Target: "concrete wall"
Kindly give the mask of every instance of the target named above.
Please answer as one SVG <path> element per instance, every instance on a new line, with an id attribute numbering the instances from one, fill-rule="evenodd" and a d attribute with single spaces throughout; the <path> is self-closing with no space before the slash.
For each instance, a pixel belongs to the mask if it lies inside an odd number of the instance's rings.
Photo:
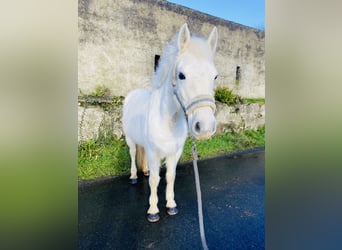
<path id="1" fill-rule="evenodd" d="M 91 94 L 97 85 L 106 85 L 111 91 L 112 95 L 125 95 L 132 89 L 149 86 L 154 67 L 154 55 L 161 55 L 164 46 L 176 34 L 183 23 L 187 22 L 192 33 L 207 37 L 215 24 L 218 29 L 219 35 L 218 49 L 215 61 L 219 74 L 217 82 L 219 86 L 227 86 L 234 89 L 236 93 L 244 97 L 265 97 L 264 32 L 208 15 L 161 0 L 79 0 L 79 63 L 78 74 L 79 88 L 83 94 Z M 236 70 L 237 65 L 241 70 L 241 77 L 238 85 L 235 84 Z"/>

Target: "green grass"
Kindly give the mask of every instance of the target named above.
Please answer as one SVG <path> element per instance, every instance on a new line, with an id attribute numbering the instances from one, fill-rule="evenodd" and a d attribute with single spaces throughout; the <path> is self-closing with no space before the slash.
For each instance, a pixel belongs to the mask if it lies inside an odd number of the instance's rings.
<path id="1" fill-rule="evenodd" d="M 92 140 L 85 143 L 79 146 L 78 153 L 78 173 L 79 179 L 92 179 L 103 176 L 126 174 L 129 172 L 130 163 L 130 159 L 128 149 L 125 140 L 121 139 L 112 139 L 111 141 L 107 140 L 104 142 L 99 142 Z"/>
<path id="2" fill-rule="evenodd" d="M 256 131 L 254 130 L 248 130 L 238 133 L 229 133 L 221 135 L 217 135 L 208 140 L 202 141 L 196 141 L 196 148 L 201 159 L 206 158 L 224 154 L 242 150 L 249 149 L 265 145 L 265 126 Z M 192 145 L 192 141 L 189 139 L 187 139 L 184 149 L 183 153 L 180 160 L 182 162 L 191 161 L 192 159 L 191 149 Z"/>
<path id="3" fill-rule="evenodd" d="M 128 149 L 124 139 L 107 138 L 103 138 L 97 141 L 92 140 L 79 145 L 78 154 L 78 173 L 79 179 L 85 180 L 104 176 L 129 174 L 130 170 L 130 159 Z M 265 137 L 265 127 L 263 127 L 257 131 L 253 130 L 248 130 L 238 133 L 231 134 L 217 135 L 206 141 L 196 141 L 197 151 L 201 159 L 242 150 L 248 149 L 265 145 L 264 141 Z M 187 139 L 180 162 L 192 161 L 191 147 L 192 143 L 190 139 Z"/>

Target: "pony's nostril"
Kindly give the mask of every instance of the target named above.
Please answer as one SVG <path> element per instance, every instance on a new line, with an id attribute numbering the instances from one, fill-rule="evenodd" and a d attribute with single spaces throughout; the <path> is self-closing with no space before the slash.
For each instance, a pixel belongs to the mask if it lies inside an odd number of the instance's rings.
<path id="1" fill-rule="evenodd" d="M 196 133 L 200 133 L 201 129 L 200 124 L 200 122 L 196 122 L 195 125 L 194 129 Z"/>

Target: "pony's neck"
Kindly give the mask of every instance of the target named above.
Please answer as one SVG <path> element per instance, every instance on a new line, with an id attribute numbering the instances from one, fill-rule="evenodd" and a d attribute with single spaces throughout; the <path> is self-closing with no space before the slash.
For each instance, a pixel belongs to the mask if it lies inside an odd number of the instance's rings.
<path id="1" fill-rule="evenodd" d="M 160 88 L 160 110 L 161 116 L 165 118 L 167 117 L 170 119 L 174 119 L 174 118 L 181 110 L 180 106 L 176 100 L 174 94 L 173 85 L 172 87 L 172 82 L 165 82 Z"/>
<path id="2" fill-rule="evenodd" d="M 158 100 L 158 107 L 155 107 L 158 113 L 158 117 L 160 117 L 160 122 L 164 123 L 165 122 L 169 123 L 170 122 L 175 124 L 183 120 L 185 121 L 185 116 L 174 94 L 173 83 L 175 62 L 177 59 L 177 55 L 178 51 L 175 45 L 176 37 L 174 43 L 166 46 L 164 52 L 163 57 L 157 70 L 152 79 L 152 88 L 156 94 L 155 96 Z"/>

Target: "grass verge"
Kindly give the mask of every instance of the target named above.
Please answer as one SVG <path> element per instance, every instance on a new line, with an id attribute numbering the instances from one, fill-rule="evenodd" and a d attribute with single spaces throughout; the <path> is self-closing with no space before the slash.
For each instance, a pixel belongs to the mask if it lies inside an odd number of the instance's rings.
<path id="1" fill-rule="evenodd" d="M 78 151 L 78 175 L 80 180 L 88 180 L 104 176 L 115 175 L 129 174 L 130 170 L 130 159 L 128 149 L 124 139 L 107 138 L 96 141 L 92 140 L 80 145 Z M 257 130 L 246 130 L 240 133 L 217 135 L 206 141 L 197 141 L 196 144 L 198 153 L 202 159 L 215 156 L 242 150 L 249 149 L 265 145 L 265 126 Z M 192 161 L 191 146 L 192 144 L 190 139 L 187 139 L 180 162 Z"/>
<path id="2" fill-rule="evenodd" d="M 203 141 L 197 141 L 196 144 L 197 151 L 201 159 L 220 155 L 253 148 L 263 146 L 265 145 L 265 127 L 263 127 L 258 130 L 246 130 L 242 132 L 238 133 L 228 133 L 226 134 L 213 136 L 211 139 Z M 192 160 L 192 152 L 191 154 L 192 141 L 189 139 L 187 139 L 184 149 L 183 153 L 180 159 L 180 162 L 186 162 Z"/>

